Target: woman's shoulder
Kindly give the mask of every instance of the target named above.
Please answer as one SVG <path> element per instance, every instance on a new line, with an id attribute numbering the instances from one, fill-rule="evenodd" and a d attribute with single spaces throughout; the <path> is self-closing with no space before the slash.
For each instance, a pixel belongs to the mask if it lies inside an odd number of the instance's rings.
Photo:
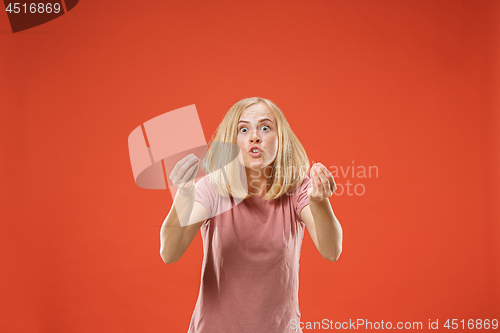
<path id="1" fill-rule="evenodd" d="M 299 185 L 294 189 L 292 193 L 294 194 L 302 192 L 305 190 L 306 192 L 309 187 L 310 187 L 311 183 L 311 182 L 310 178 L 306 175 L 302 180 L 303 181 L 298 182 Z"/>
<path id="2" fill-rule="evenodd" d="M 215 194 L 215 192 L 212 185 L 210 181 L 210 177 L 207 175 L 206 175 L 202 177 L 195 183 L 195 185 L 197 189 L 207 193 L 212 194 L 210 195 Z"/>
<path id="3" fill-rule="evenodd" d="M 210 176 L 206 175 L 202 177 L 196 181 L 196 184 L 205 185 L 206 185 L 208 181 L 209 183 L 209 177 Z"/>
<path id="4" fill-rule="evenodd" d="M 215 182 L 214 184 L 212 177 L 211 179 L 210 174 L 208 174 L 206 175 L 201 177 L 196 183 L 197 184 L 199 183 L 200 186 L 203 186 L 213 188 L 215 187 Z"/>
<path id="5" fill-rule="evenodd" d="M 308 205 L 309 202 L 308 197 L 308 193 L 307 195 L 308 190 L 312 184 L 310 178 L 306 175 L 300 183 L 300 185 L 293 192 L 290 199 L 291 203 L 293 206 L 298 220 L 301 222 L 300 213 L 304 207 Z"/>

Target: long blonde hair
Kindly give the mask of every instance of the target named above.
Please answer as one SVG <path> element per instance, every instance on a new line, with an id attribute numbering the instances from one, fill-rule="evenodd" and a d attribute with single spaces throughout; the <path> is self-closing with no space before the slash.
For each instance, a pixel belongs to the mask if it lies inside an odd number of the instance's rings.
<path id="1" fill-rule="evenodd" d="M 278 146 L 277 155 L 273 165 L 270 180 L 270 187 L 264 196 L 264 201 L 278 198 L 284 194 L 289 194 L 294 190 L 299 187 L 309 170 L 309 161 L 305 150 L 288 123 L 282 111 L 270 100 L 258 97 L 241 99 L 229 109 L 209 142 L 209 149 L 203 158 L 203 165 L 209 176 L 210 183 L 218 194 L 224 196 L 230 196 L 242 199 L 250 196 L 247 189 L 246 179 L 244 175 L 244 167 L 240 166 L 236 157 L 239 151 L 237 144 L 237 125 L 243 111 L 249 106 L 261 103 L 267 106 L 273 113 L 277 122 L 278 138 Z"/>

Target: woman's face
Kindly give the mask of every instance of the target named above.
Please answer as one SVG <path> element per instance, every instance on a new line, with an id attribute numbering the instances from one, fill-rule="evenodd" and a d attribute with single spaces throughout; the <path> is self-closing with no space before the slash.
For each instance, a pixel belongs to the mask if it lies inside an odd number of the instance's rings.
<path id="1" fill-rule="evenodd" d="M 265 104 L 260 103 L 251 105 L 244 110 L 238 122 L 238 128 L 237 143 L 240 149 L 240 162 L 247 168 L 258 170 L 263 169 L 271 165 L 274 161 L 276 157 L 278 148 L 278 136 L 276 119 L 273 114 Z"/>

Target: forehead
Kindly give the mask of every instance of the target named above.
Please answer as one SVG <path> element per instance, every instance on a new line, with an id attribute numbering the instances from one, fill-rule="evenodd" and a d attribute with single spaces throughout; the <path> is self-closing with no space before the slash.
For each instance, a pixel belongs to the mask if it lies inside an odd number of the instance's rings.
<path id="1" fill-rule="evenodd" d="M 273 113 L 267 106 L 267 105 L 260 103 L 256 104 L 254 104 L 246 108 L 242 113 L 240 117 L 240 120 L 244 120 L 257 119 L 266 117 L 270 118 L 273 122 L 275 122 L 275 118 Z"/>

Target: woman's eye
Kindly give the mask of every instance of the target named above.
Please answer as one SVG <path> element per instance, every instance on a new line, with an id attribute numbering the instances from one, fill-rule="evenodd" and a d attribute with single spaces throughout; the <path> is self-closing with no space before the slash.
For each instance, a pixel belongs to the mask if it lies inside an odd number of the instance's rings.
<path id="1" fill-rule="evenodd" d="M 248 131 L 247 130 L 245 127 L 241 127 L 243 128 L 240 128 L 240 131 L 244 133 Z"/>
<path id="2" fill-rule="evenodd" d="M 269 129 L 269 127 L 267 126 L 263 126 L 262 129 L 266 131 L 270 130 Z"/>

